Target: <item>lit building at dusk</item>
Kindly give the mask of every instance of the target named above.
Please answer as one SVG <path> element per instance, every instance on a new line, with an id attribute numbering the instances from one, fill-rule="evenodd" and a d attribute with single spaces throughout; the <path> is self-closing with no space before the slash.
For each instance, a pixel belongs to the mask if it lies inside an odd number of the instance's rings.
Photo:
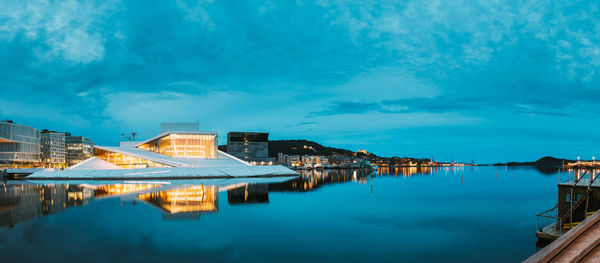
<path id="1" fill-rule="evenodd" d="M 38 165 L 40 161 L 40 152 L 41 134 L 39 130 L 29 126 L 17 124 L 9 120 L 0 121 L 0 167 L 32 167 Z"/>
<path id="2" fill-rule="evenodd" d="M 136 142 L 122 142 L 120 147 L 112 147 L 96 146 L 95 151 L 95 156 L 100 159 L 125 169 L 146 168 L 177 167 L 192 167 L 201 163 L 207 164 L 218 160 L 231 159 L 226 156 L 219 155 L 218 148 L 218 137 L 216 133 L 210 132 L 188 131 L 184 132 L 166 132 L 144 141 Z M 239 164 L 234 159 L 232 164 Z"/>
<path id="3" fill-rule="evenodd" d="M 251 162 L 264 162 L 275 161 L 268 158 L 268 133 L 258 132 L 229 132 L 227 138 L 227 152 L 232 155 L 243 160 Z"/>
<path id="4" fill-rule="evenodd" d="M 93 145 L 94 155 L 62 171 L 42 171 L 31 174 L 29 178 L 41 177 L 46 178 L 161 178 L 172 177 L 239 177 L 272 175 L 296 175 L 297 173 L 280 165 L 273 165 L 257 166 L 224 152 L 218 150 L 218 136 L 216 132 L 191 131 L 168 131 L 143 141 L 123 141 L 118 147 Z M 67 137 L 67 149 L 69 146 L 69 137 Z M 77 145 L 77 149 L 82 147 Z M 130 170 L 140 170 L 134 172 Z"/>
<path id="5" fill-rule="evenodd" d="M 71 166 L 81 162 L 93 156 L 94 154 L 94 143 L 90 139 L 83 136 L 73 136 L 72 137 L 70 133 L 66 133 L 66 139 L 65 137 L 66 145 L 66 157 L 67 165 Z"/>
<path id="6" fill-rule="evenodd" d="M 57 132 L 46 130 L 42 130 L 41 135 L 41 162 L 47 167 L 53 167 L 58 168 L 66 166 L 66 138 L 65 133 Z"/>

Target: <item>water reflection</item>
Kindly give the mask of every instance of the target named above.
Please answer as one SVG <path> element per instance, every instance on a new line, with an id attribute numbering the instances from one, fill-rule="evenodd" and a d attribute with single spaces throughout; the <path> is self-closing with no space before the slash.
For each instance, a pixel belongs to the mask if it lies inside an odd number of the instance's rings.
<path id="1" fill-rule="evenodd" d="M 153 192 L 137 195 L 138 199 L 146 202 L 154 207 L 163 211 L 163 219 L 176 219 L 199 218 L 202 213 L 214 212 L 218 212 L 218 188 L 214 186 L 195 185 L 197 186 L 192 186 L 175 189 L 171 189 L 157 192 Z"/>
<path id="2" fill-rule="evenodd" d="M 450 168 L 428 167 L 381 167 L 377 172 L 369 170 L 355 169 L 323 170 L 300 170 L 301 176 L 295 179 L 286 182 L 269 184 L 269 191 L 291 191 L 302 192 L 315 190 L 325 185 L 330 184 L 349 182 L 355 182 L 363 184 L 369 183 L 369 179 L 378 176 L 399 176 L 406 177 L 426 175 L 431 176 L 440 169 L 456 171 L 455 170 L 465 168 Z"/>
<path id="3" fill-rule="evenodd" d="M 238 204 L 266 203 L 270 202 L 268 194 L 269 190 L 269 184 L 246 184 L 246 185 L 228 190 L 227 193 L 228 203 L 233 205 Z"/>
<path id="4" fill-rule="evenodd" d="M 20 184 L 12 185 L 0 184 L 0 227 L 11 227 L 15 225 L 43 215 L 47 215 L 59 212 L 71 207 L 87 205 L 93 198 L 93 190 L 81 186 L 71 185 L 34 185 Z"/>
<path id="5" fill-rule="evenodd" d="M 557 187 L 557 176 L 546 176 L 531 168 L 493 167 L 411 167 L 407 168 L 383 168 L 377 173 L 358 170 L 325 170 L 303 171 L 299 178 L 285 178 L 148 181 L 54 181 L 41 182 L 13 181 L 0 182 L 0 226 L 15 228 L 0 229 L 0 252 L 5 262 L 56 262 L 71 258 L 76 261 L 145 262 L 196 261 L 200 258 L 207 262 L 306 262 L 311 260 L 357 262 L 480 262 L 482 257 L 491 262 L 514 262 L 522 260 L 535 252 L 536 214 L 555 205 L 560 191 Z"/>
<path id="6" fill-rule="evenodd" d="M 372 183 L 371 179 L 382 174 L 386 176 L 400 176 L 405 177 L 421 175 L 432 175 L 439 169 L 449 169 L 433 167 L 411 167 L 397 168 L 383 168 L 378 172 L 363 170 L 317 170 L 301 171 L 301 176 L 294 178 L 280 178 L 213 180 L 201 180 L 154 182 L 117 182 L 103 185 L 102 181 L 58 184 L 62 182 L 42 184 L 24 181 L 11 181 L 0 184 L 0 227 L 11 227 L 43 215 L 47 215 L 63 211 L 71 207 L 88 205 L 92 200 L 120 196 L 122 203 L 136 204 L 141 201 L 163 212 L 162 219 L 198 219 L 203 213 L 218 213 L 219 192 L 227 192 L 227 200 L 230 205 L 269 203 L 269 192 L 305 192 L 315 190 L 328 184 L 351 182 L 362 184 Z"/>

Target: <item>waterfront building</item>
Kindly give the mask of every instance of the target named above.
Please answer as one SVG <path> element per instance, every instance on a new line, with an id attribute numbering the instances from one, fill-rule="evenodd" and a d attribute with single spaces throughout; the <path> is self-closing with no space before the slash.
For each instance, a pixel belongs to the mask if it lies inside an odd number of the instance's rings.
<path id="1" fill-rule="evenodd" d="M 41 135 L 41 162 L 47 167 L 58 168 L 63 168 L 66 164 L 66 138 L 65 133 L 58 132 L 46 130 L 42 130 Z"/>
<path id="2" fill-rule="evenodd" d="M 290 167 L 301 166 L 303 165 L 302 161 L 302 157 L 299 155 L 287 155 L 282 153 L 278 153 L 277 163 Z"/>
<path id="3" fill-rule="evenodd" d="M 296 175 L 297 173 L 281 165 L 255 166 L 250 163 L 218 150 L 218 136 L 216 132 L 189 131 L 167 131 L 144 141 L 130 141 L 122 142 L 118 147 L 94 145 L 94 156 L 72 166 L 62 171 L 39 171 L 29 176 L 29 178 L 79 178 L 83 179 L 106 178 L 130 178 L 134 179 L 145 178 L 173 178 L 246 177 L 270 175 L 279 175 L 283 176 Z"/>
<path id="4" fill-rule="evenodd" d="M 66 133 L 66 160 L 68 167 L 79 163 L 93 156 L 94 156 L 94 143 L 90 139 L 83 136 L 73 136 L 72 137 L 70 133 Z"/>
<path id="5" fill-rule="evenodd" d="M 120 147 L 112 147 L 96 146 L 95 151 L 96 157 L 107 162 L 125 169 L 144 168 L 179 167 L 191 167 L 200 160 L 219 160 L 217 133 L 211 132 L 166 132 L 147 140 L 139 142 L 130 142 L 122 143 Z"/>
<path id="6" fill-rule="evenodd" d="M 0 168 L 5 168 L 9 167 L 14 168 L 33 167 L 39 165 L 40 159 L 40 151 L 41 135 L 39 130 L 29 126 L 17 124 L 10 120 L 0 121 Z"/>
<path id="7" fill-rule="evenodd" d="M 268 133 L 258 132 L 229 132 L 227 139 L 227 152 L 232 155 L 243 160 L 251 162 L 271 162 L 275 159 L 268 159 Z"/>

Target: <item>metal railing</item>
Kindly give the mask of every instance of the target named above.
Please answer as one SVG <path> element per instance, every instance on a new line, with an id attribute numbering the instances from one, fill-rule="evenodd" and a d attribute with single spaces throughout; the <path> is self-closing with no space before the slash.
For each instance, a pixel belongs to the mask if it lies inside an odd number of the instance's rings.
<path id="1" fill-rule="evenodd" d="M 559 206 L 558 202 L 554 207 L 536 215 L 536 229 L 540 232 L 542 232 L 544 228 L 553 224 L 554 224 L 561 219 L 558 216 L 558 204 Z"/>
<path id="2" fill-rule="evenodd" d="M 585 201 L 586 205 L 584 213 L 587 217 L 588 201 L 591 191 L 591 187 L 597 178 L 598 176 L 594 170 L 577 170 L 572 174 L 568 173 L 567 177 L 562 177 L 562 181 L 559 173 L 559 184 L 567 184 L 571 185 L 569 196 L 569 210 L 560 217 L 558 213 L 560 201 L 552 208 L 536 215 L 536 229 L 541 232 L 550 225 L 555 224 L 556 234 L 562 235 L 565 232 L 572 228 L 579 222 L 573 222 L 573 214 L 578 207 Z M 582 196 L 575 195 L 574 190 L 576 186 L 586 186 L 587 188 L 586 193 Z"/>

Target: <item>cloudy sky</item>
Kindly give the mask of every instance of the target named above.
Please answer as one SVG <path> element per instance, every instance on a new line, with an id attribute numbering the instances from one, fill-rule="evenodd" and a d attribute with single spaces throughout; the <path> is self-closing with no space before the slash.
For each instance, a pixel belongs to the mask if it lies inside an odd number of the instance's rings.
<path id="1" fill-rule="evenodd" d="M 199 120 L 202 130 L 218 131 L 223 144 L 227 132 L 233 130 L 269 131 L 272 139 L 306 138 L 330 146 L 367 150 L 385 156 L 393 155 L 484 162 L 536 159 L 548 155 L 572 158 L 600 155 L 598 110 L 600 105 L 600 4 L 595 1 L 533 1 L 455 0 L 371 1 L 367 0 L 227 1 L 141 1 L 42 1 L 0 0 L 0 117 L 36 127 L 67 131 L 88 136 L 98 144 L 116 145 L 122 132 L 138 132 L 142 138 L 157 134 L 161 122 Z"/>

